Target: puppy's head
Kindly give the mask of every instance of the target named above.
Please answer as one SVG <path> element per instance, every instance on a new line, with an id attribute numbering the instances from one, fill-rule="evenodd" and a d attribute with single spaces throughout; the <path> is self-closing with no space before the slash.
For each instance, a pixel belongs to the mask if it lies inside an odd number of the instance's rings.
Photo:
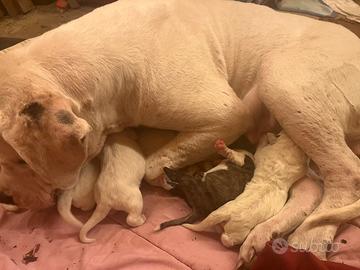
<path id="1" fill-rule="evenodd" d="M 195 183 L 201 179 L 201 176 L 197 175 L 195 176 L 189 175 L 182 169 L 175 170 L 165 167 L 163 169 L 165 176 L 166 183 L 174 188 L 185 189 L 188 187 L 192 187 Z"/>
<path id="2" fill-rule="evenodd" d="M 33 208 L 46 207 L 52 203 L 52 194 L 55 189 L 66 189 L 71 187 L 76 183 L 81 167 L 87 156 L 87 135 L 90 130 L 89 123 L 75 115 L 76 108 L 73 102 L 55 91 L 49 91 L 44 88 L 53 86 L 45 81 L 36 81 L 35 77 L 31 83 L 24 84 L 25 79 L 18 81 L 19 89 L 7 85 L 0 87 L 0 93 L 4 98 L 0 103 L 0 164 L 2 169 L 1 176 L 6 189 L 13 196 L 16 203 L 27 208 Z"/>

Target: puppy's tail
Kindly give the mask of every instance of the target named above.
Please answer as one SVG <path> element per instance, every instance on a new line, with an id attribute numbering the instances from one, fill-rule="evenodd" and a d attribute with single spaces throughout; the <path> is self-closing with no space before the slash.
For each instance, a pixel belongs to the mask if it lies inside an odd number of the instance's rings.
<path id="1" fill-rule="evenodd" d="M 185 223 L 189 224 L 189 225 L 194 222 L 198 219 L 196 212 L 194 212 L 188 215 L 177 219 L 171 220 L 161 223 L 158 229 L 158 230 L 162 230 L 168 227 L 173 226 L 181 225 Z"/>
<path id="2" fill-rule="evenodd" d="M 57 203 L 57 209 L 60 215 L 67 223 L 79 228 L 83 227 L 83 223 L 76 218 L 72 213 L 71 211 L 72 199 L 72 190 L 67 190 L 62 193 L 58 198 Z"/>
<path id="3" fill-rule="evenodd" d="M 194 224 L 183 224 L 182 226 L 191 230 L 199 232 L 205 231 L 203 232 L 213 232 L 213 227 L 221 223 L 226 222 L 230 219 L 230 215 L 224 215 L 220 212 L 214 211 L 216 212 L 213 212 L 202 221 L 200 223 Z"/>
<path id="4" fill-rule="evenodd" d="M 89 238 L 87 237 L 87 233 L 95 226 L 105 218 L 112 208 L 106 205 L 98 204 L 94 211 L 92 215 L 89 219 L 84 225 L 81 229 L 79 235 L 80 241 L 84 243 L 90 243 L 96 241 L 96 239 Z"/>
<path id="5" fill-rule="evenodd" d="M 320 213 L 313 216 L 310 216 L 306 222 L 308 228 L 311 228 L 316 226 L 325 224 L 330 223 L 334 223 L 339 224 L 347 222 L 352 220 L 360 216 L 360 200 L 357 200 L 357 201 L 349 205 L 340 208 L 332 209 L 324 213 Z"/>

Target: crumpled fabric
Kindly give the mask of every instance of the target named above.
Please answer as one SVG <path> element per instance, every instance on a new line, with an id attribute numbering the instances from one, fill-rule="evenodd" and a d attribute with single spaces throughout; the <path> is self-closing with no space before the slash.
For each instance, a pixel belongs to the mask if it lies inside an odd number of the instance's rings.
<path id="1" fill-rule="evenodd" d="M 265 248 L 258 256 L 252 268 L 252 270 L 318 270 L 359 270 L 359 268 L 354 267 L 340 263 L 329 261 L 323 261 L 319 260 L 316 256 L 309 252 L 297 250 L 289 246 L 276 247 L 276 239 L 275 241 L 267 243 Z"/>
<path id="2" fill-rule="evenodd" d="M 314 16 L 332 19 L 337 20 L 335 19 L 344 18 L 353 21 L 360 22 L 360 2 L 356 0 L 295 0 L 238 0 L 238 1 L 257 4 L 266 5 L 278 10 L 283 11 L 295 13 L 301 13 L 309 15 Z"/>
<path id="3" fill-rule="evenodd" d="M 79 242 L 77 229 L 65 223 L 57 213 L 56 208 L 51 208 L 40 212 L 6 213 L 0 210 L 0 270 L 149 270 L 233 270 L 236 264 L 238 255 L 238 247 L 231 249 L 226 248 L 220 243 L 220 234 L 196 233 L 179 226 L 171 227 L 159 232 L 153 232 L 160 223 L 170 219 L 181 217 L 189 213 L 190 209 L 182 199 L 175 197 L 167 191 L 145 185 L 142 189 L 144 197 L 144 210 L 147 220 L 145 224 L 137 228 L 130 228 L 126 225 L 125 213 L 114 211 L 89 233 L 89 237 L 96 238 L 97 242 L 90 244 L 83 244 Z M 360 229 L 351 225 L 345 225 L 339 231 L 335 241 L 340 242 L 345 239 L 347 243 L 341 245 L 338 251 L 329 255 L 330 260 L 355 266 L 360 268 Z M 38 259 L 25 265 L 22 261 L 24 255 L 34 248 L 37 244 L 41 244 L 39 250 L 35 255 Z M 279 258 L 268 260 L 264 257 L 267 267 L 258 269 L 274 269 L 279 270 L 282 268 L 269 268 L 280 264 L 276 262 Z M 80 220 L 85 221 L 89 216 L 91 212 L 74 211 Z M 256 262 L 260 267 L 265 263 L 262 259 Z M 302 265 L 301 258 L 307 259 L 307 257 L 300 257 L 297 262 Z M 270 251 L 265 250 L 265 255 Z"/>

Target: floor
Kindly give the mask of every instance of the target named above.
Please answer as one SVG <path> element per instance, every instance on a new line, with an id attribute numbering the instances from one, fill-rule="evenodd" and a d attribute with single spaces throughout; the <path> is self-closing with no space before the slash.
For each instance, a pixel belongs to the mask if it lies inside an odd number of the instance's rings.
<path id="1" fill-rule="evenodd" d="M 0 37 L 13 38 L 20 38 L 24 39 L 37 36 L 62 24 L 77 18 L 93 10 L 94 6 L 82 6 L 78 9 L 71 9 L 62 13 L 56 8 L 55 3 L 49 5 L 39 6 L 27 14 L 14 17 L 7 17 L 0 19 Z M 343 22 L 339 22 L 354 32 L 360 37 L 360 24 Z"/>
<path id="2" fill-rule="evenodd" d="M 51 5 L 38 6 L 30 12 L 24 15 L 20 15 L 16 17 L 5 17 L 0 20 L 0 37 L 13 38 L 21 38 L 25 39 L 37 36 L 58 26 L 62 24 L 77 18 L 93 10 L 94 7 L 83 6 L 78 9 L 71 9 L 65 12 L 61 12 L 56 8 L 55 3 L 49 4 Z"/>

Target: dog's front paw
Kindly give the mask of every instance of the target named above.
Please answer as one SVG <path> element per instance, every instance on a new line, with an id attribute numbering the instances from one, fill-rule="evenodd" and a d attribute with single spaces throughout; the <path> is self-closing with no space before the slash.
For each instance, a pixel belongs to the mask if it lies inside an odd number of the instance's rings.
<path id="1" fill-rule="evenodd" d="M 334 225 L 327 225 L 314 227 L 310 229 L 306 224 L 306 220 L 301 226 L 296 229 L 294 233 L 289 236 L 288 241 L 291 246 L 297 249 L 306 250 L 311 252 L 317 256 L 320 260 L 326 260 L 326 253 L 330 251 L 337 251 L 333 249 L 338 248 L 337 243 L 332 243 L 337 230 L 338 226 Z"/>

